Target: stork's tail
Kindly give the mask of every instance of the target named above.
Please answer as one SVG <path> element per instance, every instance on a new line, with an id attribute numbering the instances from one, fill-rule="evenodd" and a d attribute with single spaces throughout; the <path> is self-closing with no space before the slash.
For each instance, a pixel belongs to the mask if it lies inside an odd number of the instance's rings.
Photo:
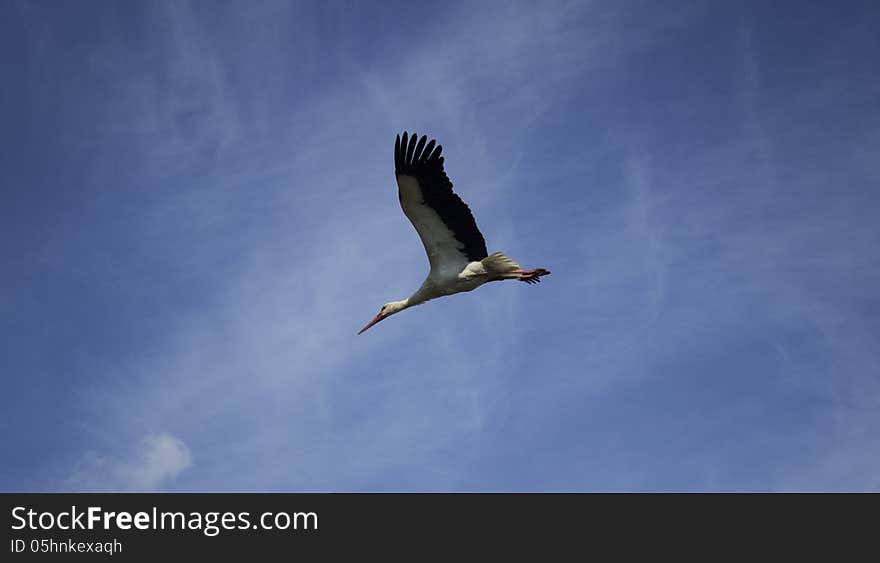
<path id="1" fill-rule="evenodd" d="M 510 258 L 500 252 L 495 252 L 481 261 L 487 272 L 495 275 L 497 280 L 512 279 L 519 280 L 531 284 L 540 282 L 540 277 L 551 273 L 544 268 L 540 268 L 529 270 L 523 270 L 520 265 Z"/>
<path id="2" fill-rule="evenodd" d="M 495 252 L 481 260 L 482 263 L 487 272 L 491 274 L 502 274 L 518 270 L 521 268 L 519 264 L 501 252 Z"/>

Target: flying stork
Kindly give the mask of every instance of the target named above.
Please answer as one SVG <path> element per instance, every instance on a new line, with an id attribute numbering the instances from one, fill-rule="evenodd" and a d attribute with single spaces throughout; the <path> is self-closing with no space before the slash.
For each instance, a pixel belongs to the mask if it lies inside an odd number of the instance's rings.
<path id="1" fill-rule="evenodd" d="M 451 183 L 444 170 L 444 159 L 441 155 L 442 147 L 433 140 L 427 141 L 427 136 L 409 135 L 405 131 L 402 137 L 397 134 L 394 150 L 395 173 L 399 190 L 399 199 L 402 209 L 417 231 L 428 256 L 430 271 L 420 288 L 408 298 L 384 304 L 376 317 L 357 333 L 362 333 L 380 321 L 407 308 L 435 298 L 472 290 L 488 282 L 512 279 L 532 284 L 540 282 L 540 277 L 551 273 L 543 268 L 524 270 L 513 260 L 499 251 L 488 256 L 485 241 L 468 206 L 453 192 Z"/>

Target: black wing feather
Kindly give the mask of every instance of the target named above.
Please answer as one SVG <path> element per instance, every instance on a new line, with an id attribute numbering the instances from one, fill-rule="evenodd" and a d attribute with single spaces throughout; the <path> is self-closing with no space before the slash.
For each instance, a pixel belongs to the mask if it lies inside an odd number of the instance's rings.
<path id="1" fill-rule="evenodd" d="M 435 145 L 435 139 L 425 144 L 427 137 L 423 136 L 419 140 L 417 134 L 410 136 L 405 131 L 402 138 L 398 135 L 395 142 L 395 175 L 407 175 L 417 178 L 425 204 L 435 210 L 455 237 L 463 246 L 462 252 L 472 261 L 478 261 L 488 256 L 485 241 L 469 208 L 453 190 L 453 185 L 444 171 L 444 159 L 441 155 L 442 145 Z"/>

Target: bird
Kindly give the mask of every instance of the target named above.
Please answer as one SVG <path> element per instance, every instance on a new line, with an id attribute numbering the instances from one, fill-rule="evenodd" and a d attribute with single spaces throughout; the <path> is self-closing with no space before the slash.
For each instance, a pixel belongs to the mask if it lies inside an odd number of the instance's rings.
<path id="1" fill-rule="evenodd" d="M 526 270 L 500 251 L 488 254 L 486 244 L 470 209 L 453 190 L 453 186 L 445 171 L 441 145 L 434 139 L 428 141 L 427 135 L 409 134 L 405 131 L 396 136 L 394 148 L 394 163 L 400 205 L 404 213 L 411 222 L 420 238 L 428 257 L 430 271 L 423 283 L 409 298 L 385 303 L 375 317 L 357 333 L 361 334 L 379 322 L 408 308 L 436 298 L 473 290 L 490 281 L 517 280 L 530 284 L 540 283 L 540 278 L 551 273 L 542 267 Z"/>

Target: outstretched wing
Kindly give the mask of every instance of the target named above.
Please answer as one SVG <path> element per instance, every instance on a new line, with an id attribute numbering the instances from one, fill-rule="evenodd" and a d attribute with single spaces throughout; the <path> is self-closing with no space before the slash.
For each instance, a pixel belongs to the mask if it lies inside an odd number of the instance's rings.
<path id="1" fill-rule="evenodd" d="M 427 253 L 432 272 L 456 269 L 460 272 L 468 262 L 481 260 L 487 256 L 486 244 L 467 205 L 452 191 L 452 185 L 443 168 L 442 145 L 435 145 L 435 139 L 428 142 L 426 136 L 409 135 L 405 131 L 402 137 L 396 136 L 394 158 L 401 207 L 417 231 Z"/>

